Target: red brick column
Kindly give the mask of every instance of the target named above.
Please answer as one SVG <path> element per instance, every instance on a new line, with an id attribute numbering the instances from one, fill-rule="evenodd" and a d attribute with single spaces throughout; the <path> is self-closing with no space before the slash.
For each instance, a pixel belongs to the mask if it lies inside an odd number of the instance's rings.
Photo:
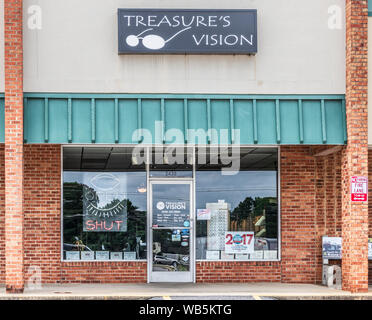
<path id="1" fill-rule="evenodd" d="M 343 241 L 342 256 L 342 272 L 343 290 L 354 292 L 367 292 L 368 286 L 368 203 L 361 202 L 359 203 L 351 202 L 350 185 L 350 179 L 351 175 L 368 176 L 368 73 L 367 69 L 368 57 L 367 41 L 368 31 L 368 19 L 367 0 L 346 0 L 346 108 L 348 143 L 342 154 L 342 235 Z"/>
<path id="2" fill-rule="evenodd" d="M 22 27 L 22 0 L 4 0 L 5 48 L 5 255 L 6 291 L 14 293 L 23 292 L 24 284 L 23 255 L 23 146 L 23 50 Z"/>

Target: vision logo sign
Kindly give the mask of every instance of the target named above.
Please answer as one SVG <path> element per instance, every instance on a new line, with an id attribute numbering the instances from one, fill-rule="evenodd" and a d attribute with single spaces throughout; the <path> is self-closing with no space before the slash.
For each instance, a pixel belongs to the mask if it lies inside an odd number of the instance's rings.
<path id="1" fill-rule="evenodd" d="M 160 201 L 159 201 L 156 206 L 158 210 L 164 210 L 165 206 L 164 202 Z"/>
<path id="2" fill-rule="evenodd" d="M 203 10 L 137 9 L 118 9 L 119 54 L 138 53 L 176 53 L 183 54 L 190 53 L 253 54 L 257 53 L 257 10 Z"/>
<path id="3" fill-rule="evenodd" d="M 84 185 L 83 188 L 83 231 L 100 232 L 127 232 L 127 205 L 122 193 L 119 191 L 120 181 L 114 175 L 106 173 L 95 175 L 90 181 L 90 186 Z"/>

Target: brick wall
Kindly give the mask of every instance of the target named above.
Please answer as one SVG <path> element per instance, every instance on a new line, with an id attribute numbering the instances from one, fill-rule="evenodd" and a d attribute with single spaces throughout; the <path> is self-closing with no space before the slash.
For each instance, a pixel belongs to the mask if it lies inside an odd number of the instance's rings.
<path id="1" fill-rule="evenodd" d="M 36 267 L 40 268 L 43 283 L 44 282 L 54 282 L 59 281 L 60 275 L 60 245 L 61 240 L 60 233 L 60 192 L 61 186 L 60 146 L 56 145 L 25 145 L 24 152 L 25 159 L 24 172 L 24 221 L 25 229 L 24 231 L 25 243 L 24 247 L 25 251 L 25 281 L 34 273 L 30 271 L 30 267 Z"/>
<path id="2" fill-rule="evenodd" d="M 282 146 L 281 151 L 281 206 L 282 262 L 197 262 L 197 282 L 280 282 L 321 283 L 321 235 L 341 236 L 340 190 L 341 178 L 341 157 L 340 153 L 318 158 L 313 156 L 317 149 L 303 146 Z M 28 272 L 29 268 L 35 266 L 41 269 L 42 283 L 103 283 L 146 282 L 147 278 L 146 262 L 60 262 L 60 189 L 61 185 L 60 162 L 60 145 L 25 145 L 25 192 L 25 280 L 27 281 L 32 273 Z M 0 171 L 0 202 L 1 200 L 1 175 Z M 0 248 L 3 247 L 0 237 Z"/>
<path id="3" fill-rule="evenodd" d="M 4 164 L 5 166 L 4 157 L 4 144 L 0 144 L 0 284 L 5 284 L 5 224 L 4 226 L 5 220 L 5 171 Z"/>
<path id="4" fill-rule="evenodd" d="M 201 283 L 236 282 L 281 282 L 280 262 L 197 262 L 196 267 L 196 281 Z"/>
<path id="5" fill-rule="evenodd" d="M 368 189 L 369 187 L 368 194 L 369 192 L 368 199 L 368 206 L 369 226 L 369 238 L 372 238 L 372 150 L 368 150 L 368 164 L 369 168 L 368 173 L 369 180 Z M 372 260 L 369 260 L 369 284 L 372 284 Z"/>
<path id="6" fill-rule="evenodd" d="M 60 221 L 61 181 L 61 166 L 60 162 L 61 156 L 61 146 L 44 144 L 45 145 L 25 145 L 24 153 L 25 159 L 24 177 L 25 185 L 24 195 L 25 219 L 25 253 L 24 257 L 25 265 L 25 282 L 29 280 L 31 276 L 35 277 L 35 267 L 41 271 L 41 279 L 43 283 L 69 283 L 73 282 L 86 283 L 94 283 L 143 282 L 147 282 L 147 268 L 145 262 L 116 262 L 112 263 L 102 262 L 61 262 L 60 252 L 61 244 Z"/>
<path id="7" fill-rule="evenodd" d="M 282 249 L 282 282 L 301 282 L 314 283 L 316 280 L 316 264 L 317 246 L 315 210 L 315 162 L 314 158 L 311 154 L 311 148 L 302 146 L 292 147 L 289 146 L 281 148 L 281 221 L 282 239 L 281 243 Z"/>
<path id="8" fill-rule="evenodd" d="M 368 263 L 367 259 L 368 249 L 367 243 L 368 239 L 368 204 L 364 202 L 351 202 L 350 181 L 351 176 L 368 176 L 368 170 L 368 5 L 367 0 L 346 0 L 346 120 L 348 142 L 342 153 L 342 235 L 343 241 L 342 252 L 343 258 L 342 263 L 343 289 L 354 293 L 359 292 L 366 292 L 368 288 Z"/>
<path id="9" fill-rule="evenodd" d="M 323 157 L 313 157 L 318 149 L 309 147 L 294 147 L 282 146 L 281 151 L 281 187 L 282 195 L 281 204 L 282 262 L 197 262 L 197 282 L 250 282 L 255 281 L 317 283 L 321 283 L 321 239 L 322 235 L 341 236 L 341 154 L 337 153 Z M 30 277 L 29 267 L 41 268 L 42 283 L 96 283 L 147 282 L 146 262 L 60 262 L 60 189 L 61 185 L 60 164 L 60 145 L 25 145 L 25 169 L 24 173 L 25 187 L 24 195 L 25 219 L 25 281 Z M 4 216 L 4 162 L 3 157 L 4 147 L 0 145 L 0 223 Z M 0 229 L 0 283 L 4 283 L 4 236 Z M 371 168 L 372 166 L 372 150 L 369 154 Z M 372 215 L 372 205 L 369 206 L 370 218 Z M 372 236 L 372 223 L 370 222 L 370 235 Z M 372 192 L 372 183 L 369 190 Z M 370 175 L 372 179 L 372 169 Z"/>
<path id="10" fill-rule="evenodd" d="M 23 220 L 23 45 L 22 32 L 23 28 L 22 23 L 22 0 L 4 0 L 4 23 L 5 29 L 4 33 L 5 65 L 5 143 L 5 177 L 6 181 L 5 190 L 5 251 L 6 287 L 6 291 L 14 293 L 23 292 L 24 283 L 23 280 Z"/>
<path id="11" fill-rule="evenodd" d="M 61 283 L 139 283 L 147 283 L 147 262 L 62 262 L 61 279 Z"/>
<path id="12" fill-rule="evenodd" d="M 342 211 L 341 174 L 341 152 L 337 152 L 329 155 L 315 158 L 316 169 L 315 178 L 316 197 L 315 200 L 315 211 L 316 223 L 315 227 L 316 233 L 316 241 L 317 245 L 316 252 L 316 266 L 317 270 L 316 275 L 316 282 L 321 284 L 322 276 L 322 236 L 341 237 L 342 230 L 341 219 Z M 313 153 L 321 152 L 324 148 L 315 147 L 317 148 L 313 148 Z M 331 264 L 335 264 L 342 265 L 340 260 L 335 261 L 330 261 Z"/>
<path id="13" fill-rule="evenodd" d="M 324 148 L 303 146 L 281 146 L 281 241 L 282 257 L 281 262 L 197 262 L 197 282 L 245 282 L 260 281 L 298 283 L 321 283 L 322 277 L 322 254 L 321 243 L 323 235 L 334 236 L 341 236 L 341 152 L 322 157 L 313 157 L 316 153 L 329 147 Z"/>

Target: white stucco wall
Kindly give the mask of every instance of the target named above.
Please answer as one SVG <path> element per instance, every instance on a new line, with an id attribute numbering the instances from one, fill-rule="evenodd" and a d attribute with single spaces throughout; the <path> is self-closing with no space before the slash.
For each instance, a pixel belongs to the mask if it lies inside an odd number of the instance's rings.
<path id="1" fill-rule="evenodd" d="M 24 0 L 24 91 L 29 92 L 80 92 L 133 93 L 217 93 L 246 94 L 343 94 L 345 90 L 345 39 L 344 16 L 345 0 L 177 0 Z M 117 8 L 205 8 L 234 9 L 245 8 L 258 10 L 258 33 L 259 51 L 256 56 L 222 55 L 117 55 Z M 27 7 L 36 4 L 41 5 L 42 15 L 42 30 L 30 30 L 27 26 Z M 329 29 L 328 24 L 329 15 L 328 8 L 333 5 L 339 5 L 342 15 L 342 29 Z"/>

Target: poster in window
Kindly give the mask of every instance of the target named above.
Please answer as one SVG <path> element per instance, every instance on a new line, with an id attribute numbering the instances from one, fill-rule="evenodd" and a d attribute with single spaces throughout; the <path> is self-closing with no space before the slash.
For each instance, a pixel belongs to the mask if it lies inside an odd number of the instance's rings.
<path id="1" fill-rule="evenodd" d="M 81 251 L 81 260 L 94 260 L 94 252 L 92 251 Z"/>
<path id="2" fill-rule="evenodd" d="M 66 254 L 66 260 L 80 260 L 80 251 L 67 251 Z"/>
<path id="3" fill-rule="evenodd" d="M 123 260 L 123 253 L 121 252 L 110 252 L 110 260 Z"/>
<path id="4" fill-rule="evenodd" d="M 254 232 L 225 232 L 225 252 L 228 253 L 239 253 L 237 254 L 245 253 L 245 254 L 254 252 Z"/>
<path id="5" fill-rule="evenodd" d="M 136 252 L 124 252 L 124 260 L 136 260 Z"/>
<path id="6" fill-rule="evenodd" d="M 95 252 L 96 258 L 96 260 L 109 260 L 110 255 L 109 251 L 97 251 Z"/>
<path id="7" fill-rule="evenodd" d="M 158 201 L 154 204 L 153 211 L 153 226 L 160 227 L 190 227 L 190 216 L 189 201 Z"/>
<path id="8" fill-rule="evenodd" d="M 211 209 L 197 209 L 197 220 L 210 220 L 211 218 Z"/>

